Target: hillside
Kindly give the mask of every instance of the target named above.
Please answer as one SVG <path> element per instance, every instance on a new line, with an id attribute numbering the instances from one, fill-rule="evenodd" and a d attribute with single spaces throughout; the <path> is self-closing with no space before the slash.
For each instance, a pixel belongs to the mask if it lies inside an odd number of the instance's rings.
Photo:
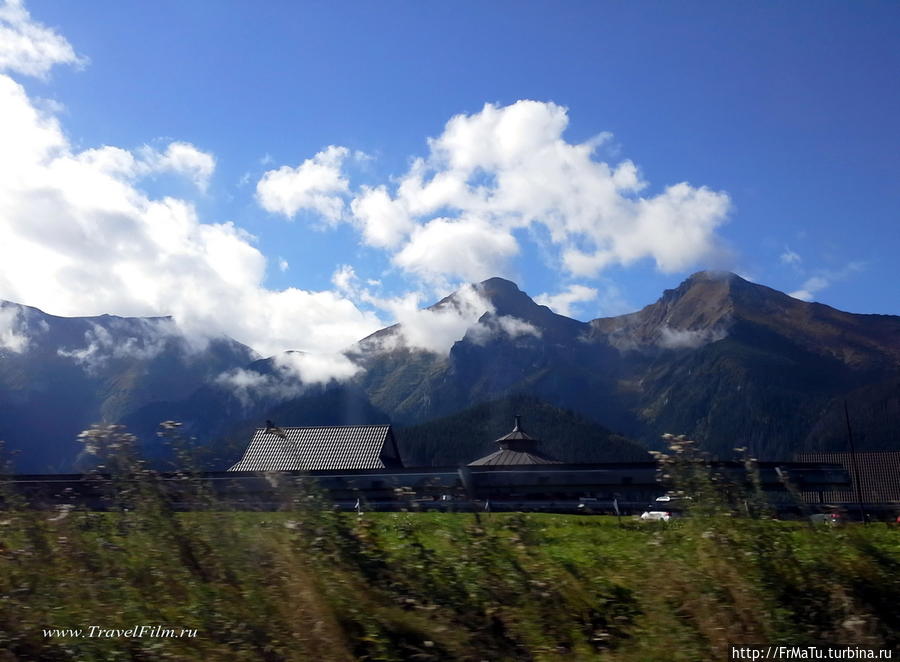
<path id="1" fill-rule="evenodd" d="M 663 432 L 683 433 L 700 440 L 713 452 L 727 457 L 735 446 L 746 446 L 760 457 L 777 458 L 805 449 L 843 448 L 846 440 L 837 419 L 846 397 L 851 403 L 851 415 L 861 431 L 862 448 L 900 448 L 896 419 L 891 417 L 900 396 L 900 316 L 850 314 L 820 304 L 804 302 L 728 273 L 700 272 L 637 313 L 583 323 L 560 316 L 537 304 L 511 282 L 492 278 L 478 286 L 493 308 L 479 319 L 481 329 L 506 316 L 528 323 L 534 332 L 513 337 L 498 332 L 486 337 L 474 325 L 443 357 L 405 348 L 382 351 L 360 343 L 360 359 L 367 369 L 360 382 L 375 404 L 403 423 L 414 424 L 514 393 L 528 393 L 554 405 L 579 412 L 586 417 L 654 447 Z M 438 305 L 453 304 L 451 296 Z"/>
<path id="2" fill-rule="evenodd" d="M 18 451 L 15 461 L 20 472 L 44 472 L 71 471 L 81 449 L 75 436 L 94 422 L 119 422 L 145 405 L 164 399 L 182 400 L 226 370 L 249 363 L 256 357 L 251 349 L 227 337 L 200 339 L 185 337 L 171 318 L 132 318 L 109 316 L 67 318 L 50 315 L 31 307 L 0 301 L 0 313 L 11 322 L 5 344 L 0 342 L 0 436 L 9 451 Z"/>
<path id="3" fill-rule="evenodd" d="M 511 431 L 515 415 L 522 415 L 522 425 L 529 435 L 539 440 L 538 448 L 544 453 L 563 462 L 604 462 L 649 460 L 649 455 L 641 446 L 597 424 L 574 412 L 558 408 L 527 395 L 516 395 L 481 404 L 457 413 L 418 425 L 397 429 L 397 439 L 405 466 L 451 466 L 468 463 L 498 449 L 493 441 Z"/>

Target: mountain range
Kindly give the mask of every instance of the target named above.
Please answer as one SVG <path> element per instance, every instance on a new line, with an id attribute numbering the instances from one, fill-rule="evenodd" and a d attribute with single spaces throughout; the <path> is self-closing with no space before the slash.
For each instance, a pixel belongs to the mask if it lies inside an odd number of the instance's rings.
<path id="1" fill-rule="evenodd" d="M 819 303 L 808 303 L 729 273 L 699 272 L 638 312 L 584 322 L 562 316 L 536 303 L 509 280 L 492 278 L 454 293 L 422 312 L 423 320 L 455 321 L 455 335 L 443 350 L 427 346 L 407 323 L 384 328 L 347 349 L 345 358 L 359 366 L 355 376 L 338 380 L 303 381 L 304 372 L 291 369 L 306 358 L 296 351 L 260 360 L 250 349 L 226 337 L 194 341 L 182 335 L 170 318 L 59 318 L 19 304 L 0 303 L 0 319 L 14 320 L 17 326 L 0 324 L 0 438 L 22 451 L 15 464 L 18 471 L 68 471 L 79 462 L 78 431 L 95 421 L 120 421 L 140 435 L 151 458 L 164 458 L 154 431 L 161 420 L 180 420 L 185 433 L 208 451 L 209 466 L 222 469 L 247 441 L 249 431 L 268 417 L 284 426 L 394 422 L 403 451 L 414 464 L 450 464 L 470 461 L 490 439 L 507 431 L 499 419 L 488 429 L 482 423 L 490 412 L 519 407 L 527 425 L 530 410 L 540 419 L 546 452 L 589 460 L 633 457 L 640 447 L 657 448 L 661 433 L 690 435 L 715 454 L 728 457 L 740 445 L 761 459 L 783 458 L 800 451 L 845 449 L 847 436 L 844 402 L 850 414 L 856 445 L 862 449 L 899 449 L 900 441 L 900 316 L 849 314 Z"/>

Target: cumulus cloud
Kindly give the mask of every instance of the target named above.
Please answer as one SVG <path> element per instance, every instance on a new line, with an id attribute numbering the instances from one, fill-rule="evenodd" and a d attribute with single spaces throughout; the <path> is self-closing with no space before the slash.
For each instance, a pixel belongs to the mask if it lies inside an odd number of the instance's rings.
<path id="1" fill-rule="evenodd" d="M 77 55 L 69 42 L 62 36 L 53 30 L 32 19 L 21 0 L 4 0 L 0 5 L 0 71 L 15 72 L 44 79 L 55 64 L 68 64 L 79 66 L 86 64 L 86 58 Z"/>
<path id="2" fill-rule="evenodd" d="M 731 204 L 727 194 L 683 182 L 670 185 L 657 194 L 643 194 L 648 187 L 635 164 L 628 160 L 612 165 L 598 158 L 597 151 L 611 137 L 604 133 L 582 143 L 570 143 L 562 136 L 568 124 L 568 109 L 553 103 L 523 100 L 505 107 L 486 104 L 480 112 L 451 117 L 440 135 L 428 141 L 428 156 L 413 160 L 409 171 L 387 184 L 364 186 L 353 193 L 339 170 L 346 148 L 330 147 L 297 169 L 285 167 L 266 174 L 259 187 L 268 187 L 275 172 L 285 180 L 299 178 L 303 183 L 283 187 L 298 192 L 298 203 L 286 204 L 285 196 L 259 197 L 264 207 L 290 216 L 299 208 L 317 209 L 327 219 L 356 223 L 365 244 L 390 251 L 393 263 L 417 277 L 442 284 L 455 279 L 475 281 L 508 272 L 510 261 L 520 252 L 516 230 L 542 229 L 549 237 L 559 263 L 571 276 L 594 277 L 612 265 L 625 265 L 651 258 L 661 272 L 678 272 L 706 259 L 721 259 L 726 253 L 716 232 L 725 221 Z M 319 192 L 328 199 L 319 205 L 306 192 Z M 299 174 L 305 168 L 322 174 Z M 344 214 L 348 200 L 350 213 Z"/>
<path id="3" fill-rule="evenodd" d="M 180 174 L 190 178 L 199 189 L 205 191 L 215 168 L 215 160 L 213 155 L 201 151 L 189 143 L 177 141 L 169 144 L 163 153 L 148 147 L 141 149 L 142 162 L 138 166 L 145 168 L 147 172 L 171 172 Z"/>
<path id="4" fill-rule="evenodd" d="M 344 201 L 342 195 L 348 191 L 348 181 L 341 173 L 342 164 L 349 154 L 348 148 L 332 145 L 294 168 L 287 166 L 267 171 L 257 184 L 256 195 L 261 206 L 268 211 L 292 218 L 301 210 L 314 211 L 332 223 L 341 219 L 344 209 Z"/>
<path id="5" fill-rule="evenodd" d="M 574 315 L 574 310 L 579 304 L 596 300 L 598 296 L 598 289 L 579 284 L 572 284 L 567 289 L 554 295 L 546 294 L 537 295 L 534 300 L 539 304 L 547 306 L 559 314 L 571 317 Z"/>
<path id="6" fill-rule="evenodd" d="M 274 291 L 263 286 L 267 260 L 254 245 L 255 238 L 231 223 L 203 223 L 192 201 L 173 197 L 151 197 L 140 188 L 140 177 L 156 170 L 178 171 L 203 184 L 215 160 L 185 143 L 174 143 L 157 154 L 142 147 L 134 152 L 110 145 L 78 151 L 71 145 L 56 116 L 37 110 L 20 84 L 0 74 L 0 146 L 0 298 L 27 303 L 59 315 L 95 315 L 105 313 L 138 316 L 172 315 L 190 336 L 227 334 L 267 355 L 290 348 L 324 353 L 337 351 L 384 325 L 374 312 L 361 312 L 350 300 L 333 291 L 316 292 L 292 288 Z"/>
<path id="7" fill-rule="evenodd" d="M 345 264 L 339 266 L 332 276 L 331 281 L 338 291 L 358 297 L 358 286 L 359 280 L 353 267 Z"/>
<path id="8" fill-rule="evenodd" d="M 361 227 L 365 243 L 376 248 L 395 248 L 414 230 L 415 223 L 401 201 L 392 199 L 385 186 L 380 186 L 373 188 L 364 186 L 360 194 L 351 201 L 351 209 L 353 216 Z"/>
<path id="9" fill-rule="evenodd" d="M 478 281 L 494 275 L 508 275 L 510 258 L 518 253 L 519 247 L 514 237 L 507 231 L 501 230 L 482 220 L 473 218 L 453 219 L 439 218 L 418 227 L 404 248 L 394 256 L 394 263 L 427 280 L 434 281 L 448 276 L 460 278 L 470 281 Z"/>

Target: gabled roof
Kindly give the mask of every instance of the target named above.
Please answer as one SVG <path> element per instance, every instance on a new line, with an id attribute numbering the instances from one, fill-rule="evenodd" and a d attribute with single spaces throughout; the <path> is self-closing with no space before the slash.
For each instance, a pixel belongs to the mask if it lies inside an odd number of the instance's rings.
<path id="1" fill-rule="evenodd" d="M 390 425 L 354 425 L 348 426 L 287 427 L 282 428 L 271 426 L 257 429 L 242 459 L 231 467 L 228 471 L 303 471 L 394 468 L 402 466 L 393 433 Z"/>

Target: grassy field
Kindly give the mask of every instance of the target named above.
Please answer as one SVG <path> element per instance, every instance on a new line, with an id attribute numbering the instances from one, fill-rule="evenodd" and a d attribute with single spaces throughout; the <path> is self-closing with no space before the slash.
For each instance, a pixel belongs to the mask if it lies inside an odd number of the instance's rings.
<path id="1" fill-rule="evenodd" d="M 883 524 L 828 527 L 772 520 L 760 503 L 732 512 L 726 491 L 694 466 L 677 480 L 697 496 L 692 517 L 663 524 L 596 516 L 448 513 L 338 513 L 310 484 L 280 484 L 281 512 L 230 512 L 198 493 L 196 512 L 174 513 L 157 492 L 151 472 L 143 482 L 111 486 L 108 513 L 62 508 L 55 512 L 29 511 L 8 494 L 0 519 L 0 660 L 310 660 L 533 661 L 554 660 L 726 660 L 730 643 L 847 644 L 897 648 L 900 638 L 900 530 Z"/>
<path id="2" fill-rule="evenodd" d="M 498 514 L 485 515 L 414 513 L 347 515 L 311 507 L 276 513 L 130 511 L 126 513 L 70 512 L 66 515 L 8 511 L 0 523 L 0 647 L 9 659 L 36 660 L 196 659 L 277 660 L 726 660 L 728 643 L 845 643 L 897 647 L 900 592 L 900 532 L 882 525 L 814 529 L 793 523 L 711 518 L 660 524 L 628 521 L 621 528 L 612 517 Z M 93 625 L 106 629 L 146 625 L 196 630 L 196 637 L 45 636 L 46 628 L 89 628 Z"/>

